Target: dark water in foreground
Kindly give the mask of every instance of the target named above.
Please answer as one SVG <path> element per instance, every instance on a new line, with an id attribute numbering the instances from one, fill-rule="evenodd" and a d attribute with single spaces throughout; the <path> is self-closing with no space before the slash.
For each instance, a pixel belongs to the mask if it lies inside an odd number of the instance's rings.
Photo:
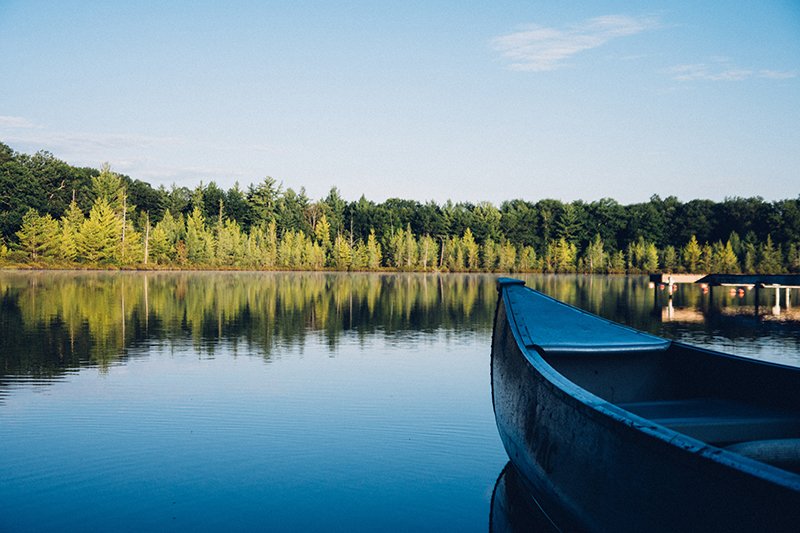
<path id="1" fill-rule="evenodd" d="M 38 273 L 0 272 L 0 531 L 59 530 L 487 530 L 492 493 L 507 460 L 494 424 L 489 384 L 489 348 L 496 295 L 493 275 L 262 274 L 256 273 Z M 763 291 L 757 309 L 752 291 L 741 295 L 718 290 L 710 297 L 697 287 L 681 288 L 671 301 L 649 288 L 645 278 L 552 276 L 527 276 L 528 285 L 607 317 L 647 331 L 748 356 L 800 365 L 800 319 L 781 297 L 780 314 L 774 315 L 774 294 Z"/>

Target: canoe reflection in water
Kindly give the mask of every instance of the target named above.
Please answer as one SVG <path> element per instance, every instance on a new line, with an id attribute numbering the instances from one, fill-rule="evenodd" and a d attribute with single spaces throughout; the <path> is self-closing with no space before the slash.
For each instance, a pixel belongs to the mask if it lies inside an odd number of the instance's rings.
<path id="1" fill-rule="evenodd" d="M 528 488 L 523 485 L 523 481 L 511 462 L 508 462 L 496 481 L 492 495 L 489 522 L 489 529 L 490 533 L 521 532 L 549 533 L 562 531 L 543 510 Z"/>

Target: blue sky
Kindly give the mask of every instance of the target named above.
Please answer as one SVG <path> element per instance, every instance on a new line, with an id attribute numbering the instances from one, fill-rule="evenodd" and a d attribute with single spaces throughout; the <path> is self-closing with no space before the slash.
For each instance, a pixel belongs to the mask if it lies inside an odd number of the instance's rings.
<path id="1" fill-rule="evenodd" d="M 43 149 L 72 164 L 98 167 L 107 160 L 114 170 L 157 185 L 250 184 L 270 176 L 317 199 L 336 184 L 346 199 L 399 197 L 442 202 L 546 198 L 595 200 L 606 196 L 627 203 L 647 200 L 653 193 L 682 199 L 761 195 L 768 200 L 800 195 L 800 3 L 793 1 L 681 2 L 385 2 L 49 2 L 0 0 L 0 141 L 27 154 Z"/>

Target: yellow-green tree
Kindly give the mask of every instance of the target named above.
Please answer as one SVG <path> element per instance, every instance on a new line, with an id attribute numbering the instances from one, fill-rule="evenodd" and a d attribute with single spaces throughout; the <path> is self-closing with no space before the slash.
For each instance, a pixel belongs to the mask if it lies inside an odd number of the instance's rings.
<path id="1" fill-rule="evenodd" d="M 88 218 L 84 220 L 80 230 L 77 244 L 79 256 L 90 262 L 113 262 L 117 255 L 117 248 L 121 234 L 121 222 L 117 217 L 105 197 L 98 197 L 91 209 Z"/>
<path id="2" fill-rule="evenodd" d="M 27 211 L 22 220 L 22 227 L 16 233 L 19 240 L 19 247 L 31 260 L 36 261 L 42 258 L 53 257 L 57 255 L 58 251 L 60 235 L 58 221 L 54 220 L 50 215 L 40 216 L 37 211 L 31 208 Z"/>
<path id="3" fill-rule="evenodd" d="M 649 242 L 645 245 L 643 265 L 643 270 L 647 273 L 653 273 L 658 271 L 659 266 L 659 262 L 658 251 L 654 243 Z"/>
<path id="4" fill-rule="evenodd" d="M 348 270 L 351 268 L 353 259 L 353 251 L 347 239 L 343 235 L 338 234 L 333 246 L 333 255 L 332 259 L 334 267 L 339 270 Z"/>
<path id="5" fill-rule="evenodd" d="M 479 269 L 480 264 L 479 247 L 470 228 L 467 226 L 461 239 L 461 244 L 464 251 L 466 264 L 466 268 L 471 271 L 475 271 Z"/>
<path id="6" fill-rule="evenodd" d="M 483 268 L 488 271 L 494 271 L 497 266 L 499 252 L 497 244 L 491 239 L 487 239 L 482 247 L 483 251 Z"/>
<path id="7" fill-rule="evenodd" d="M 377 240 L 374 229 L 371 229 L 366 245 L 366 268 L 373 270 L 380 270 L 382 258 L 381 247 Z"/>
<path id="8" fill-rule="evenodd" d="M 429 270 L 436 267 L 438 260 L 438 243 L 430 235 L 426 234 L 420 239 L 419 246 L 419 258 L 418 263 L 420 268 L 424 270 Z"/>
<path id="9" fill-rule="evenodd" d="M 186 235 L 185 242 L 188 260 L 195 264 L 205 264 L 210 260 L 213 254 L 213 237 L 206 227 L 205 219 L 199 207 L 196 206 L 186 221 Z"/>
<path id="10" fill-rule="evenodd" d="M 695 235 L 692 235 L 689 241 L 683 249 L 683 256 L 684 264 L 688 272 L 693 273 L 697 272 L 702 252 L 701 248 L 697 240 Z"/>
<path id="11" fill-rule="evenodd" d="M 497 267 L 500 272 L 510 272 L 515 269 L 517 257 L 517 249 L 510 241 L 506 240 L 498 247 L 498 260 Z"/>
<path id="12" fill-rule="evenodd" d="M 78 248 L 79 235 L 82 225 L 85 220 L 85 215 L 73 199 L 61 220 L 61 237 L 59 245 L 59 256 L 63 259 L 69 261 L 73 261 L 77 259 L 79 251 Z"/>
<path id="13" fill-rule="evenodd" d="M 170 260 L 170 251 L 172 247 L 170 246 L 164 226 L 159 222 L 153 229 L 150 234 L 149 249 L 150 260 L 158 264 L 167 264 Z"/>

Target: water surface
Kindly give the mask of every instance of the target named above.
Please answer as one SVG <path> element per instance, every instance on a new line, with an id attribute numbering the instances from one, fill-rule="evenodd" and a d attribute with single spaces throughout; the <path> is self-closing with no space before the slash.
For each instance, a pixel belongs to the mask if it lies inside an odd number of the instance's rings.
<path id="1" fill-rule="evenodd" d="M 489 384 L 489 349 L 496 292 L 491 275 L 264 273 L 122 273 L 0 272 L 0 530 L 268 529 L 273 530 L 487 530 L 494 484 L 507 461 L 494 423 Z M 644 277 L 527 276 L 528 285 L 593 312 L 657 334 L 788 364 L 800 364 L 798 325 L 786 304 L 775 316 L 773 295 L 717 291 L 709 296 L 696 287 L 682 287 L 672 298 L 649 287 Z"/>

